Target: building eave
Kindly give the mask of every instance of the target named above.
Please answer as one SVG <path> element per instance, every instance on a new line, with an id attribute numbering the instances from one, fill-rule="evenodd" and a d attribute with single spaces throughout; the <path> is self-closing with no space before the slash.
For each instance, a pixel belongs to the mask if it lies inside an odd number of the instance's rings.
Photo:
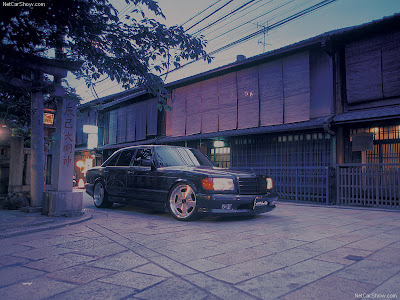
<path id="1" fill-rule="evenodd" d="M 393 106 L 389 106 L 378 108 L 360 110 L 343 113 L 334 117 L 333 120 L 333 124 L 346 124 L 364 122 L 376 121 L 392 119 L 396 119 L 400 118 L 400 105 L 395 105 Z"/>
<path id="2" fill-rule="evenodd" d="M 162 137 L 157 139 L 157 144 L 179 142 L 189 141 L 196 140 L 201 140 L 221 138 L 226 137 L 245 136 L 261 134 L 269 134 L 285 132 L 289 132 L 306 130 L 319 129 L 323 129 L 329 122 L 332 116 L 326 116 L 307 121 L 294 123 L 259 127 L 243 129 L 239 129 L 223 131 L 185 136 L 172 137 L 170 136 Z"/>

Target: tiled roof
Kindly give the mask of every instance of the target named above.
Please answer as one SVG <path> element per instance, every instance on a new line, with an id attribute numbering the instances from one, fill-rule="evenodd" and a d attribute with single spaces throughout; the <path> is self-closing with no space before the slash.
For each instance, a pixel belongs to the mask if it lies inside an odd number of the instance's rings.
<path id="1" fill-rule="evenodd" d="M 371 109 L 360 110 L 349 112 L 343 113 L 334 117 L 333 119 L 333 123 L 348 123 L 366 121 L 376 120 L 383 119 L 387 119 L 400 118 L 400 106 L 388 106 L 384 107 Z"/>

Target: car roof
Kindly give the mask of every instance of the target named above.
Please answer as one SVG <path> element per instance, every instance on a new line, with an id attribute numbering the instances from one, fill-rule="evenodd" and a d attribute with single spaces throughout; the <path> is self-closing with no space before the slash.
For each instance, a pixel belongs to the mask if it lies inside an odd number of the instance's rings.
<path id="1" fill-rule="evenodd" d="M 116 150 L 116 152 L 119 151 L 130 149 L 136 149 L 146 147 L 150 147 L 157 148 L 164 147 L 179 148 L 194 149 L 190 147 L 177 146 L 175 145 L 155 145 L 151 144 L 147 145 L 145 144 L 143 145 L 138 145 L 126 147 L 124 147 L 120 149 Z"/>

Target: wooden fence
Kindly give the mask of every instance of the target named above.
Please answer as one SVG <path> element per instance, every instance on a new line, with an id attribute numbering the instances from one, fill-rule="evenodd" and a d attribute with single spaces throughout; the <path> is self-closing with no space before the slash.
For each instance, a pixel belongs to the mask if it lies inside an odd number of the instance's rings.
<path id="1" fill-rule="evenodd" d="M 236 167 L 232 169 L 253 171 L 257 174 L 267 175 L 273 178 L 274 187 L 274 191 L 278 193 L 281 199 L 299 201 L 308 201 L 329 204 L 330 202 L 330 168 L 326 167 L 282 167 L 238 168 Z"/>
<path id="2" fill-rule="evenodd" d="M 337 205 L 347 205 L 373 207 L 388 208 L 400 208 L 400 164 L 341 164 L 337 166 Z"/>

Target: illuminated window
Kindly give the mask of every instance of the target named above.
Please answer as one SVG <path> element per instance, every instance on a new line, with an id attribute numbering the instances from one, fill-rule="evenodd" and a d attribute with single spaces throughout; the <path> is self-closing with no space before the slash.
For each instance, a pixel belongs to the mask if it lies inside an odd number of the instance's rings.
<path id="1" fill-rule="evenodd" d="M 211 153 L 210 157 L 213 162 L 216 163 L 218 167 L 225 168 L 229 168 L 230 166 L 230 147 L 219 147 L 221 148 L 217 148 L 211 149 Z"/>

